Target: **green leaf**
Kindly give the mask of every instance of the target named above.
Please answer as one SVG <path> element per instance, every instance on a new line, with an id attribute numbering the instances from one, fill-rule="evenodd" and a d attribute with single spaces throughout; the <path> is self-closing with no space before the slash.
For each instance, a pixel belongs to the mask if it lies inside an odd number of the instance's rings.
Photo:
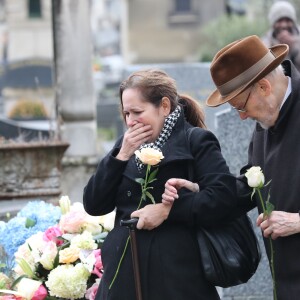
<path id="1" fill-rule="evenodd" d="M 59 264 L 59 251 L 58 251 L 56 256 L 55 257 L 53 264 L 53 269 L 57 267 Z"/>
<path id="2" fill-rule="evenodd" d="M 34 226 L 35 226 L 36 222 L 36 221 L 30 218 L 26 218 L 25 225 L 26 228 L 30 228 Z"/>
<path id="3" fill-rule="evenodd" d="M 137 178 L 134 180 L 142 185 L 144 184 L 145 180 L 142 178 Z"/>
<path id="4" fill-rule="evenodd" d="M 146 199 L 146 195 L 147 191 L 146 193 L 142 193 L 142 196 L 141 198 L 144 202 Z"/>
<path id="5" fill-rule="evenodd" d="M 157 180 L 157 178 L 155 178 L 150 181 L 148 181 L 148 185 L 149 184 Z"/>
<path id="6" fill-rule="evenodd" d="M 270 215 L 274 209 L 275 207 L 271 202 L 267 201 L 266 204 L 266 215 L 269 216 L 270 216 Z"/>
<path id="7" fill-rule="evenodd" d="M 270 184 L 272 180 L 270 180 L 263 186 L 266 187 Z"/>
<path id="8" fill-rule="evenodd" d="M 155 201 L 152 195 L 147 191 L 146 194 L 150 199 L 151 200 L 154 205 L 155 203 Z"/>
<path id="9" fill-rule="evenodd" d="M 256 191 L 256 189 L 254 187 L 253 190 L 251 194 L 251 200 L 252 200 L 254 195 Z"/>
<path id="10" fill-rule="evenodd" d="M 148 187 L 144 190 L 146 191 L 150 189 L 153 189 L 153 187 Z"/>
<path id="11" fill-rule="evenodd" d="M 150 173 L 148 181 L 148 183 L 152 181 L 156 176 L 158 171 L 158 168 L 154 169 L 154 171 Z"/>
<path id="12" fill-rule="evenodd" d="M 3 289 L 5 289 L 6 285 L 6 283 L 4 279 L 1 279 L 0 282 L 0 290 Z"/>
<path id="13" fill-rule="evenodd" d="M 19 260 L 16 260 L 17 263 L 26 275 L 30 278 L 35 279 L 35 276 L 33 270 L 32 270 L 30 265 L 29 265 L 25 259 L 21 258 L 17 259 Z"/>

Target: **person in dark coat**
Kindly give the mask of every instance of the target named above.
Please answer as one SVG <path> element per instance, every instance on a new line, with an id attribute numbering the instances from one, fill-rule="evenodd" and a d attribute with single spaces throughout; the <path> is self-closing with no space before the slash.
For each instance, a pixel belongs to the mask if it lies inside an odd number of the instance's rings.
<path id="1" fill-rule="evenodd" d="M 250 143 L 248 165 L 241 169 L 242 174 L 252 166 L 261 166 L 266 182 L 271 181 L 268 187 L 263 189 L 263 199 L 267 200 L 267 195 L 270 190 L 270 202 L 276 207 L 269 217 L 263 217 L 262 208 L 258 200 L 256 204 L 260 213 L 257 220 L 257 224 L 261 229 L 263 234 L 267 253 L 270 260 L 270 253 L 268 237 L 273 238 L 274 260 L 277 296 L 277 300 L 298 300 L 300 296 L 300 265 L 298 261 L 300 246 L 300 201 L 299 197 L 300 193 L 300 144 L 299 140 L 300 122 L 300 74 L 290 60 L 285 60 L 288 50 L 288 45 L 282 43 L 268 49 L 257 36 L 250 36 L 225 46 L 215 56 L 210 67 L 211 75 L 217 88 L 206 100 L 208 106 L 217 106 L 227 102 L 236 110 L 242 120 L 249 118 L 256 120 L 256 126 Z M 250 206 L 252 200 L 248 199 Z"/>
<path id="2" fill-rule="evenodd" d="M 161 70 L 145 70 L 134 73 L 120 85 L 120 97 L 122 112 L 127 128 L 125 134 L 118 140 L 113 148 L 100 162 L 95 173 L 89 180 L 84 190 L 83 202 L 86 212 L 92 215 L 104 215 L 116 209 L 115 227 L 107 236 L 102 247 L 102 256 L 104 271 L 96 298 L 103 300 L 136 300 L 130 243 L 127 249 L 128 229 L 120 226 L 120 221 L 132 217 L 138 217 L 137 242 L 143 300 L 165 300 L 169 299 L 184 300 L 211 300 L 220 299 L 216 289 L 204 277 L 200 262 L 200 256 L 194 230 L 196 224 L 211 225 L 226 219 L 231 213 L 237 202 L 235 177 L 230 174 L 229 169 L 221 153 L 218 141 L 212 133 L 205 129 L 202 111 L 196 101 L 187 96 L 178 95 L 175 81 Z M 147 198 L 138 209 L 141 197 L 141 187 L 135 178 L 145 178 L 146 167 L 134 155 L 135 151 L 146 146 L 161 150 L 164 157 L 158 166 L 157 180 L 151 183 L 151 193 L 155 201 L 155 205 Z M 195 193 L 182 188 L 180 197 L 173 205 L 161 203 L 166 181 L 172 177 L 189 178 L 190 164 L 196 167 L 194 176 L 202 187 L 200 193 Z M 198 127 L 188 136 L 189 128 Z M 195 192 L 195 184 L 191 188 Z"/>

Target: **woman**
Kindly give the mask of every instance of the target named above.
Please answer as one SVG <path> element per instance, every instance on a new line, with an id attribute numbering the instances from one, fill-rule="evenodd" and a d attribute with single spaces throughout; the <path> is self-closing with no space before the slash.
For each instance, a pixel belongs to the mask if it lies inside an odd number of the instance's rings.
<path id="1" fill-rule="evenodd" d="M 100 162 L 95 173 L 90 179 L 84 191 L 83 203 L 87 212 L 92 215 L 103 215 L 116 209 L 115 227 L 108 235 L 102 247 L 102 258 L 104 266 L 104 273 L 96 299 L 107 300 L 121 299 L 126 300 L 136 300 L 130 246 L 126 249 L 124 258 L 121 260 L 128 236 L 128 229 L 120 226 L 120 220 L 135 217 L 139 217 L 137 237 L 143 300 L 158 300 L 175 299 L 179 300 L 220 299 L 216 290 L 204 277 L 200 264 L 198 245 L 194 235 L 195 224 L 211 225 L 226 218 L 236 204 L 236 180 L 231 174 L 221 153 L 219 143 L 213 134 L 205 129 L 202 111 L 196 101 L 186 96 L 178 95 L 175 81 L 161 70 L 146 70 L 134 73 L 120 85 L 120 100 L 124 119 L 128 129 L 104 159 Z M 142 148 L 146 144 L 162 151 L 164 157 L 158 167 L 157 180 L 151 183 L 151 193 L 155 200 L 155 205 L 148 199 L 142 202 L 142 207 L 137 210 L 141 197 L 141 187 L 136 178 L 145 178 L 146 167 L 133 155 L 135 151 Z M 198 194 L 183 188 L 179 192 L 179 197 L 173 204 L 161 203 L 166 181 L 172 177 L 195 180 L 202 188 Z M 193 126 L 197 128 L 191 132 L 189 131 Z"/>

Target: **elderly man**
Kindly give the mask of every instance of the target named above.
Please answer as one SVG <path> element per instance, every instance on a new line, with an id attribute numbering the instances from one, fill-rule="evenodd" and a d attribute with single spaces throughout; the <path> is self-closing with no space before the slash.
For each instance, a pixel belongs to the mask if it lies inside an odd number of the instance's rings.
<path id="1" fill-rule="evenodd" d="M 243 168 L 241 174 L 252 166 L 260 166 L 265 174 L 267 183 L 270 179 L 270 202 L 275 206 L 275 210 L 267 218 L 260 214 L 257 223 L 261 228 L 265 238 L 271 237 L 273 241 L 277 297 L 281 300 L 300 300 L 300 265 L 298 261 L 300 246 L 300 218 L 299 214 L 300 204 L 300 142 L 299 138 L 300 126 L 300 75 L 290 60 L 284 60 L 288 52 L 288 45 L 282 44 L 267 48 L 258 36 L 249 36 L 226 46 L 217 53 L 212 61 L 210 70 L 216 89 L 207 99 L 207 105 L 213 107 L 228 103 L 236 110 L 242 120 L 249 118 L 253 119 L 257 122 L 249 148 L 249 156 L 248 165 Z M 268 241 L 265 239 L 266 250 L 269 258 L 271 257 Z M 268 189 L 264 189 L 263 199 L 267 199 Z M 256 204 L 260 213 L 263 211 L 258 200 Z"/>

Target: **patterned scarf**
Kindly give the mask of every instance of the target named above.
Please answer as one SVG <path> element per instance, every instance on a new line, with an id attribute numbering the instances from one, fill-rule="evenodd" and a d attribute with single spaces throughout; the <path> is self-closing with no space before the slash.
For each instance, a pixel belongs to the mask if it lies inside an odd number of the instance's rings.
<path id="1" fill-rule="evenodd" d="M 140 150 L 144 148 L 152 148 L 158 150 L 160 150 L 162 147 L 166 142 L 170 136 L 175 125 L 180 115 L 181 111 L 181 107 L 177 106 L 175 110 L 165 119 L 163 127 L 157 139 L 152 143 L 145 143 L 140 146 L 138 150 Z M 140 171 L 144 168 L 144 164 L 136 157 L 135 159 L 138 170 Z"/>

